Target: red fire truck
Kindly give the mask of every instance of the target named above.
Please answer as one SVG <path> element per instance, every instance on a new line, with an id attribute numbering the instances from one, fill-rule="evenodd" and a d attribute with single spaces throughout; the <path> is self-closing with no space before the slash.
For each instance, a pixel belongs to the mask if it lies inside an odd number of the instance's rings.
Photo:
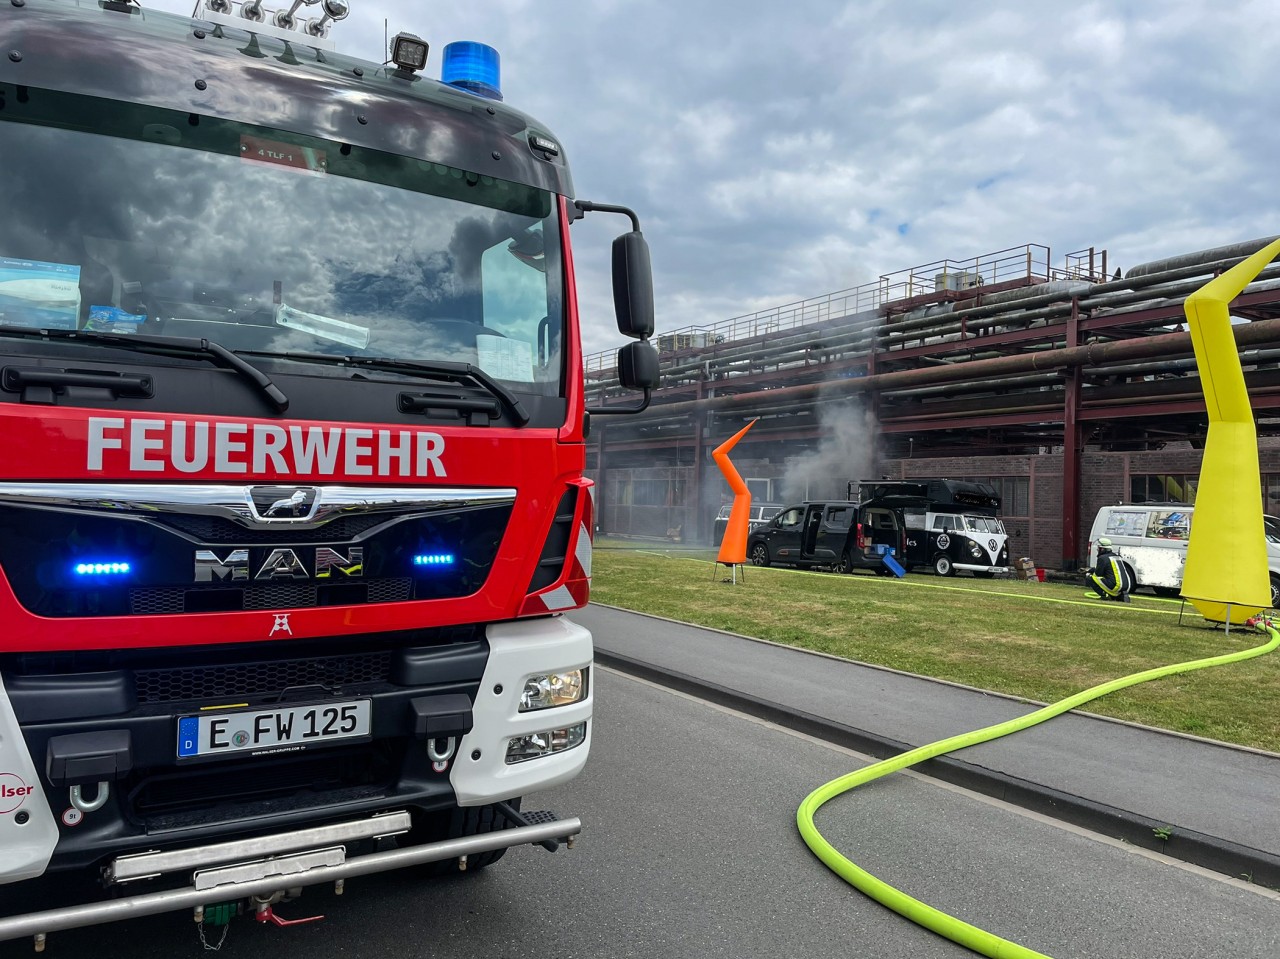
<path id="1" fill-rule="evenodd" d="M 424 76 L 428 42 L 403 33 L 385 66 L 336 53 L 328 27 L 347 13 L 344 0 L 298 0 L 273 12 L 257 0 L 210 0 L 195 20 L 159 13 L 125 0 L 7 0 L 0 23 L 0 147 L 6 191 L 0 236 L 0 941 L 29 936 L 168 910 L 248 912 L 267 922 L 289 890 L 405 866 L 485 867 L 516 843 L 555 847 L 581 830 L 579 820 L 520 810 L 520 797 L 570 780 L 584 765 L 592 736 L 591 634 L 561 614 L 587 603 L 591 569 L 592 489 L 582 470 L 591 414 L 641 410 L 657 380 L 649 254 L 634 213 L 574 199 L 563 148 L 548 128 L 502 103 L 496 52 L 474 42 L 446 46 L 441 83 Z M 639 403 L 586 410 L 569 224 L 592 210 L 629 215 L 633 226 L 613 243 L 613 271 L 621 383 L 644 394 Z M 73 872 L 99 879 L 88 901 L 12 911 L 17 892 Z"/>

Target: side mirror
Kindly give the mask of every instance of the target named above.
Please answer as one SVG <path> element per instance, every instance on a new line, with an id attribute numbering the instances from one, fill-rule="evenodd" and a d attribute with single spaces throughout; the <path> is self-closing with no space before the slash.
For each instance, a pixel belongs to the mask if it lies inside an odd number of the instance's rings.
<path id="1" fill-rule="evenodd" d="M 577 200 L 574 206 L 583 213 L 596 211 L 625 215 L 631 220 L 632 230 L 617 237 L 612 244 L 612 280 L 617 327 L 622 334 L 640 340 L 621 347 L 616 358 L 620 385 L 626 389 L 643 391 L 643 398 L 637 405 L 590 408 L 586 411 L 593 415 L 627 414 L 641 412 L 649 406 L 652 392 L 660 383 L 658 351 L 647 341 L 654 331 L 654 298 L 649 247 L 641 232 L 638 218 L 633 211 L 625 207 Z"/>
<path id="2" fill-rule="evenodd" d="M 617 365 L 620 384 L 627 389 L 650 391 L 659 385 L 660 380 L 658 351 L 649 343 L 642 341 L 627 344 L 618 350 Z"/>
<path id="3" fill-rule="evenodd" d="M 654 299 L 649 248 L 641 232 L 634 230 L 616 237 L 612 246 L 612 279 L 617 328 L 622 335 L 645 340 L 654 333 Z"/>

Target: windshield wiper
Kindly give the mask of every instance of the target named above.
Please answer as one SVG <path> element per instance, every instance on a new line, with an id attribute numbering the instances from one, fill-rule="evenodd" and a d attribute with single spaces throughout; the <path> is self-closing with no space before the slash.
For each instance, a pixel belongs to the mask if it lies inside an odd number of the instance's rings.
<path id="1" fill-rule="evenodd" d="M 286 412 L 290 401 L 267 375 L 240 356 L 211 340 L 191 337 L 174 337 L 131 334 L 115 334 L 93 331 L 51 330 L 0 325 L 0 335 L 17 336 L 39 339 L 100 343 L 129 350 L 160 355 L 193 356 L 209 359 L 219 366 L 233 370 L 252 382 L 269 400 L 277 412 Z"/>
<path id="2" fill-rule="evenodd" d="M 516 395 L 473 364 L 447 361 L 421 362 L 382 357 L 347 356 L 301 352 L 274 353 L 254 351 L 244 351 L 251 355 L 307 362 L 335 364 L 402 373 L 407 375 L 456 383 L 470 383 L 478 386 L 502 402 L 519 427 L 526 425 L 530 418 Z M 455 398 L 433 394 L 428 405 L 471 411 L 470 402 L 461 397 Z"/>

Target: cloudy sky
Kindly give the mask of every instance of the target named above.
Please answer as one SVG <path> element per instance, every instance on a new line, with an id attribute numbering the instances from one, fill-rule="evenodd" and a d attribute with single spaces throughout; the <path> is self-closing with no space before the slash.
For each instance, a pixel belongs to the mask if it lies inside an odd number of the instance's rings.
<path id="1" fill-rule="evenodd" d="M 381 61 L 384 27 L 417 33 L 432 44 L 428 73 L 438 76 L 441 49 L 451 40 L 479 40 L 501 51 L 505 101 L 546 123 L 566 147 L 579 198 L 632 205 L 652 248 L 660 332 L 702 325 L 855 286 L 887 273 L 945 258 L 960 259 L 1034 242 L 1051 248 L 1053 261 L 1090 246 L 1108 250 L 1111 268 L 1280 232 L 1279 127 L 1273 111 L 1280 51 L 1280 4 L 1272 0 L 1052 3 L 1041 0 L 989 0 L 984 4 L 927 0 L 647 0 L 467 0 L 351 0 L 352 14 L 333 34 L 341 52 Z M 608 291 L 608 242 L 626 221 L 597 214 L 573 228 L 589 350 L 617 346 Z M 143 0 L 145 6 L 189 14 L 195 0 Z"/>

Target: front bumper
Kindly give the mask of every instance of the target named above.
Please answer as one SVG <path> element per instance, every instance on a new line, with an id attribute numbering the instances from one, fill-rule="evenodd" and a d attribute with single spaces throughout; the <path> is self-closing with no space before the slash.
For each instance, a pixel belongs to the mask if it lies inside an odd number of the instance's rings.
<path id="1" fill-rule="evenodd" d="M 571 818 L 365 855 L 347 859 L 341 846 L 257 860 L 228 869 L 197 872 L 190 887 L 120 897 L 105 901 L 0 918 L 0 941 L 34 936 L 39 950 L 47 933 L 188 908 L 200 909 L 211 901 L 226 902 L 253 896 L 270 896 L 283 888 L 294 889 L 427 863 L 466 857 L 517 845 L 571 839 L 582 829 L 580 820 Z M 319 852 L 330 853 L 322 865 L 309 865 L 320 860 Z M 198 861 L 202 849 L 188 850 Z M 237 871 L 252 878 L 233 879 Z"/>
<path id="2" fill-rule="evenodd" d="M 205 762 L 182 762 L 176 757 L 177 719 L 201 708 L 202 700 L 142 702 L 131 692 L 142 683 L 145 670 L 119 670 L 123 677 L 97 672 L 85 678 L 96 692 L 76 697 L 78 674 L 12 675 L 8 693 L 0 684 L 0 786 L 27 791 L 9 811 L 0 790 L 0 884 L 34 878 L 47 872 L 102 867 L 110 860 L 146 850 L 177 850 L 219 842 L 268 837 L 299 828 L 322 827 L 350 817 L 403 809 L 418 817 L 514 798 L 567 781 L 580 771 L 589 753 L 592 700 L 523 714 L 516 707 L 530 675 L 590 665 L 592 656 L 590 632 L 559 617 L 490 625 L 481 638 L 432 646 L 393 648 L 382 673 L 361 672 L 354 682 L 301 692 L 306 701 L 370 700 L 372 714 L 370 739 L 349 745 L 337 743 L 298 754 L 237 757 Z M 44 767 L 50 740 L 81 732 L 127 733 L 132 755 L 130 767 L 108 782 L 109 796 L 102 808 L 76 815 L 67 785 L 53 785 Z M 586 721 L 588 735 L 580 745 L 556 754 L 509 766 L 504 762 L 508 741 L 514 736 Z M 422 731 L 421 702 L 440 697 L 472 702 L 470 730 L 436 738 Z M 215 700 L 260 706 L 284 701 L 279 693 L 223 693 Z M 246 672 L 242 663 L 207 668 L 184 662 L 183 671 L 206 675 L 224 667 L 238 683 Z M 168 685 L 185 693 L 194 688 L 185 680 Z M 48 689 L 62 689 L 50 712 Z M 255 664 L 256 676 L 271 672 L 269 664 Z M 84 794 L 94 796 L 97 785 L 85 784 Z"/>

